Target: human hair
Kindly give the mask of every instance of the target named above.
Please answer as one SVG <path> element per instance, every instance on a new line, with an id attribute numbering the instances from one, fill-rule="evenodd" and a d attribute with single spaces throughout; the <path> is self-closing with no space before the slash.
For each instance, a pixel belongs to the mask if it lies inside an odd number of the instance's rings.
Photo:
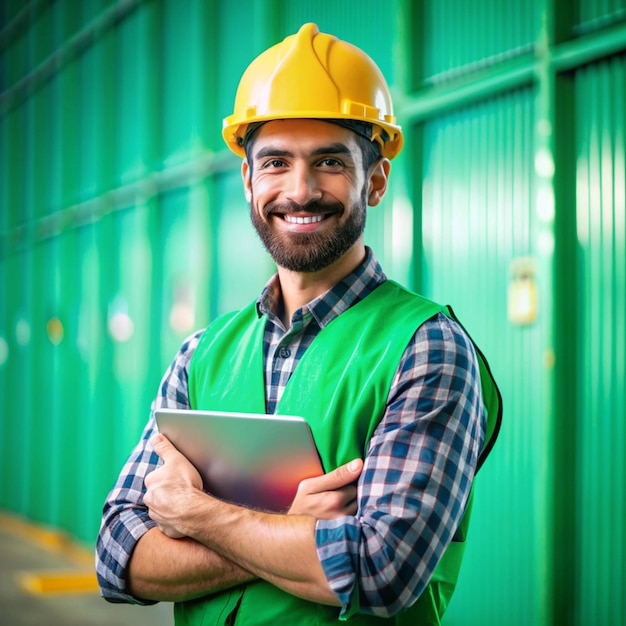
<path id="1" fill-rule="evenodd" d="M 361 150 L 364 170 L 366 175 L 372 165 L 380 159 L 381 155 L 381 148 L 379 143 L 370 139 L 369 137 L 354 130 L 356 136 L 356 140 Z M 370 134 L 371 132 L 371 124 L 370 127 Z"/>

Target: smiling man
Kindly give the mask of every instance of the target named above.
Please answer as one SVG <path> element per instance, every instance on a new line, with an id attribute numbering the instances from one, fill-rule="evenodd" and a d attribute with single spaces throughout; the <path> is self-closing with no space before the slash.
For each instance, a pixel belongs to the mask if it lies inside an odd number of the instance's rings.
<path id="1" fill-rule="evenodd" d="M 325 121 L 292 119 L 267 122 L 256 131 L 255 140 L 247 145 L 248 156 L 242 167 L 246 195 L 251 207 L 252 222 L 263 243 L 279 268 L 305 274 L 318 272 L 326 269 L 349 252 L 361 237 L 365 226 L 367 204 L 377 205 L 385 192 L 389 165 L 387 159 L 377 159 L 371 173 L 372 161 L 364 162 L 365 156 L 354 132 Z M 364 253 L 361 241 L 358 262 L 362 260 Z"/>
<path id="2" fill-rule="evenodd" d="M 390 163 L 385 158 L 366 159 L 355 132 L 331 122 L 305 119 L 290 119 L 267 122 L 257 129 L 254 138 L 247 146 L 247 158 L 241 167 L 252 222 L 260 238 L 277 265 L 281 285 L 288 285 L 281 291 L 287 313 L 282 322 L 288 326 L 291 313 L 326 291 L 362 263 L 365 257 L 363 238 L 367 205 L 374 206 L 380 202 L 386 189 Z"/>
<path id="3" fill-rule="evenodd" d="M 302 415 L 309 423 L 327 474 L 303 481 L 288 512 L 263 512 L 221 501 L 205 491 L 197 470 L 158 432 L 152 417 L 106 502 L 97 548 L 97 572 L 105 599 L 143 604 L 164 600 L 175 602 L 176 624 L 334 624 L 348 619 L 352 624 L 439 624 L 456 583 L 467 529 L 474 476 L 493 445 L 500 421 L 499 395 L 481 355 L 448 310 L 388 280 L 363 237 L 367 208 L 379 205 L 387 189 L 391 160 L 402 148 L 402 133 L 394 118 L 388 88 L 375 63 L 359 49 L 307 25 L 255 59 L 241 78 L 233 115 L 224 121 L 224 139 L 242 159 L 242 178 L 253 226 L 278 268 L 258 299 L 242 310 L 224 316 L 186 340 L 164 377 L 152 408 L 202 409 Z"/>

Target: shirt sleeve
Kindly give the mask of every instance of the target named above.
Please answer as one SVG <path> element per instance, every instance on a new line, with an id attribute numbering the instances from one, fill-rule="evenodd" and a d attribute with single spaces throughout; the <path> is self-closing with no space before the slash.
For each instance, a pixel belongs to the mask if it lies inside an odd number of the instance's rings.
<path id="1" fill-rule="evenodd" d="M 134 597 L 127 592 L 127 572 L 128 564 L 136 543 L 148 530 L 157 525 L 150 518 L 143 500 L 145 489 L 144 480 L 146 475 L 160 464 L 159 458 L 152 450 L 149 440 L 157 431 L 153 413 L 156 408 L 189 408 L 187 387 L 189 364 L 202 330 L 186 340 L 162 379 L 158 395 L 153 403 L 150 418 L 139 441 L 125 463 L 113 488 L 108 495 L 104 504 L 102 522 L 96 544 L 96 572 L 102 596 L 110 602 L 142 604 L 155 604 Z"/>
<path id="2" fill-rule="evenodd" d="M 485 438 L 486 418 L 482 401 L 478 364 L 472 343 L 459 325 L 440 313 L 420 326 L 403 355 L 390 390 L 386 410 L 370 442 L 358 486 L 358 510 L 355 516 L 316 522 L 316 542 L 318 554 L 330 585 L 342 603 L 341 617 L 345 619 L 357 612 L 389 617 L 412 605 L 426 587 L 435 568 L 458 527 L 468 500 L 479 453 Z"/>

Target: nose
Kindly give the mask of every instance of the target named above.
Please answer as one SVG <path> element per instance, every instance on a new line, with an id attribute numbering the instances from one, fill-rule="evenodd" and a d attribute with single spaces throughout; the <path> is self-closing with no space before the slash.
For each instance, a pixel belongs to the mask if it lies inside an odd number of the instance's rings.
<path id="1" fill-rule="evenodd" d="M 292 167 L 288 175 L 284 194 L 285 198 L 294 202 L 300 205 L 304 205 L 313 200 L 319 200 L 322 196 L 322 191 L 319 187 L 317 178 L 306 164 L 297 164 Z"/>

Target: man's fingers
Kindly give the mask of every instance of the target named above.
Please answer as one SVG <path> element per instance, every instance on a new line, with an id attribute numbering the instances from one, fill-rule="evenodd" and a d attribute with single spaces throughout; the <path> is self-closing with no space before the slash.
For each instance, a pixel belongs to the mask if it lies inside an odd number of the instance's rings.
<path id="1" fill-rule="evenodd" d="M 167 527 L 159 524 L 159 528 L 163 534 L 171 538 L 176 539 L 180 539 L 186 536 L 172 528 Z"/>
<path id="2" fill-rule="evenodd" d="M 180 455 L 180 453 L 166 437 L 159 432 L 150 438 L 150 443 L 158 456 L 164 461 L 175 455 Z"/>
<path id="3" fill-rule="evenodd" d="M 203 482 L 201 477 L 197 470 L 189 460 L 181 453 L 175 447 L 164 435 L 158 433 L 150 438 L 150 442 L 156 454 L 161 458 L 164 463 L 158 468 L 148 474 L 145 479 L 147 488 L 154 487 L 158 476 L 159 482 L 169 481 L 178 483 L 183 482 L 199 489 L 203 489 Z"/>
<path id="4" fill-rule="evenodd" d="M 321 519 L 335 519 L 342 516 L 355 514 L 357 510 L 357 489 L 356 482 L 363 470 L 363 460 L 355 459 L 324 475 L 304 480 L 300 483 L 296 496 L 289 510 L 289 514 L 308 515 Z"/>
<path id="5" fill-rule="evenodd" d="M 328 474 L 333 476 L 333 480 L 337 480 L 338 483 L 336 488 L 352 483 L 358 478 L 363 468 L 363 460 L 358 458 L 357 458 L 337 468 Z"/>
<path id="6" fill-rule="evenodd" d="M 310 479 L 307 481 L 313 489 L 310 491 L 314 492 L 331 491 L 339 489 L 352 483 L 358 479 L 363 467 L 363 461 L 360 459 L 355 459 L 322 476 Z"/>

